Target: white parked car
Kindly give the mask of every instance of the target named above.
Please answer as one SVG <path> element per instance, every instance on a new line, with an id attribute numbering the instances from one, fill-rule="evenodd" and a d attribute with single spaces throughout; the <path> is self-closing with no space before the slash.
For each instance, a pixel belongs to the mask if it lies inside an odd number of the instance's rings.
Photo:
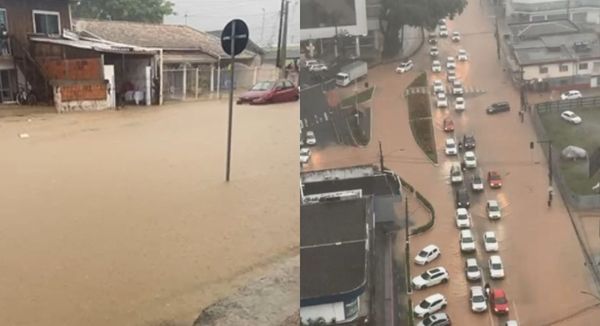
<path id="1" fill-rule="evenodd" d="M 428 270 L 417 277 L 413 278 L 412 283 L 413 288 L 418 290 L 433 286 L 442 283 L 446 283 L 449 279 L 449 275 L 445 268 L 441 267 L 437 267 Z"/>
<path id="2" fill-rule="evenodd" d="M 319 64 L 318 60 L 310 59 L 311 60 L 306 60 L 305 65 L 305 67 L 309 68 L 310 66 L 314 65 Z"/>
<path id="3" fill-rule="evenodd" d="M 515 320 L 509 320 L 503 325 L 506 326 L 518 326 L 518 322 Z"/>
<path id="4" fill-rule="evenodd" d="M 502 216 L 501 209 L 497 200 L 488 200 L 486 206 L 486 211 L 487 215 L 490 220 L 497 220 L 501 218 Z"/>
<path id="5" fill-rule="evenodd" d="M 429 316 L 417 324 L 417 326 L 447 326 L 451 325 L 451 321 L 449 316 L 445 313 L 441 312 L 442 313 L 436 313 Z"/>
<path id="6" fill-rule="evenodd" d="M 447 138 L 445 142 L 445 154 L 449 156 L 452 155 L 457 155 L 458 153 L 457 145 L 455 139 L 453 138 Z"/>
<path id="7" fill-rule="evenodd" d="M 310 158 L 311 152 L 309 148 L 308 148 L 305 147 L 300 149 L 300 162 L 303 163 L 308 163 L 308 162 Z"/>
<path id="8" fill-rule="evenodd" d="M 441 251 L 440 250 L 437 246 L 433 245 L 428 245 L 420 251 L 417 255 L 414 260 L 415 264 L 420 265 L 425 265 L 430 262 L 434 260 L 441 255 Z"/>
<path id="9" fill-rule="evenodd" d="M 463 95 L 464 93 L 464 88 L 462 82 L 459 80 L 454 80 L 452 83 L 452 94 L 455 95 Z"/>
<path id="10" fill-rule="evenodd" d="M 461 40 L 460 33 L 458 31 L 454 31 L 452 34 L 451 40 L 454 42 L 459 42 Z"/>
<path id="11" fill-rule="evenodd" d="M 434 80 L 433 83 L 433 90 L 434 94 L 438 93 L 439 92 L 445 92 L 445 87 L 442 81 L 440 80 Z"/>
<path id="12" fill-rule="evenodd" d="M 560 115 L 562 119 L 573 124 L 580 124 L 583 122 L 582 121 L 581 117 L 580 117 L 573 112 L 566 110 L 568 111 L 563 111 Z"/>
<path id="13" fill-rule="evenodd" d="M 493 279 L 501 279 L 505 277 L 505 275 L 502 261 L 499 255 L 491 255 L 489 259 L 489 265 L 490 277 Z"/>
<path id="14" fill-rule="evenodd" d="M 561 94 L 561 100 L 569 100 L 582 98 L 582 95 L 580 91 L 576 90 L 571 90 Z"/>
<path id="15" fill-rule="evenodd" d="M 450 170 L 450 179 L 452 184 L 461 183 L 463 182 L 463 174 L 461 168 L 461 166 L 457 163 L 453 163 Z"/>
<path id="16" fill-rule="evenodd" d="M 313 72 L 317 72 L 326 71 L 328 70 L 328 68 L 325 64 L 317 63 L 309 66 L 309 71 Z"/>
<path id="17" fill-rule="evenodd" d="M 468 230 L 461 230 L 460 233 L 460 237 L 459 241 L 460 245 L 460 250 L 463 252 L 472 252 L 476 251 L 475 240 L 471 231 L 467 229 Z"/>
<path id="18" fill-rule="evenodd" d="M 447 108 L 448 106 L 448 100 L 445 93 L 443 92 L 438 92 L 436 95 L 436 104 L 437 108 Z"/>
<path id="19" fill-rule="evenodd" d="M 306 134 L 306 144 L 309 145 L 316 145 L 316 139 L 315 135 L 313 131 L 307 131 Z"/>
<path id="20" fill-rule="evenodd" d="M 455 111 L 463 111 L 466 109 L 466 105 L 465 100 L 463 97 L 457 97 L 455 100 Z"/>
<path id="21" fill-rule="evenodd" d="M 440 25 L 439 28 L 439 36 L 442 37 L 448 37 L 448 30 L 446 25 Z"/>
<path id="22" fill-rule="evenodd" d="M 432 46 L 429 51 L 430 56 L 434 57 L 439 55 L 439 50 L 436 46 Z"/>
<path id="23" fill-rule="evenodd" d="M 457 57 L 458 61 L 468 61 L 468 53 L 463 49 L 459 49 Z"/>
<path id="24" fill-rule="evenodd" d="M 466 208 L 458 208 L 456 211 L 456 224 L 459 229 L 468 228 L 472 227 L 471 226 L 471 215 Z"/>
<path id="25" fill-rule="evenodd" d="M 443 309 L 447 306 L 447 300 L 441 293 L 436 293 L 422 300 L 419 304 L 414 307 L 413 312 L 415 316 L 419 318 L 423 318 Z"/>
<path id="26" fill-rule="evenodd" d="M 432 63 L 432 72 L 441 72 L 442 68 L 441 66 L 441 62 L 438 60 L 434 60 Z"/>
<path id="27" fill-rule="evenodd" d="M 472 151 L 467 151 L 466 153 L 465 151 L 463 158 L 465 165 L 466 168 L 476 168 L 477 166 L 477 160 L 474 152 Z"/>
<path id="28" fill-rule="evenodd" d="M 449 69 L 455 69 L 456 67 L 456 61 L 454 57 L 449 56 L 448 58 L 447 56 L 446 68 Z"/>
<path id="29" fill-rule="evenodd" d="M 484 238 L 484 244 L 486 252 L 496 252 L 500 249 L 499 248 L 498 242 L 495 234 L 493 231 L 489 231 L 484 233 L 483 240 Z"/>
<path id="30" fill-rule="evenodd" d="M 474 312 L 482 312 L 487 310 L 487 301 L 486 297 L 483 292 L 483 288 L 480 286 L 475 286 L 470 288 L 470 294 L 471 310 Z"/>
<path id="31" fill-rule="evenodd" d="M 413 61 L 412 60 L 408 60 L 408 61 L 400 63 L 400 64 L 396 69 L 395 71 L 398 73 L 404 73 L 409 71 L 413 69 L 414 65 Z"/>
<path id="32" fill-rule="evenodd" d="M 481 279 L 481 270 L 477 263 L 477 260 L 474 258 L 468 258 L 465 262 L 465 271 L 466 277 L 468 281 L 476 281 Z"/>

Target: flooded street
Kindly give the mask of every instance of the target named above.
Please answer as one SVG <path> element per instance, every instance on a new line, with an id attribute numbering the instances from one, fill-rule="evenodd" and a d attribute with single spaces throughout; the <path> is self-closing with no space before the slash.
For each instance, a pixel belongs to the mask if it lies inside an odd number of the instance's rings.
<path id="1" fill-rule="evenodd" d="M 457 73 L 467 88 L 477 88 L 485 93 L 465 95 L 467 110 L 462 114 L 455 113 L 452 102 L 448 110 L 432 110 L 440 166 L 434 166 L 416 145 L 408 124 L 408 114 L 403 91 L 421 71 L 431 71 L 427 44 L 414 59 L 416 70 L 402 75 L 394 73 L 395 64 L 379 66 L 369 71 L 369 81 L 378 87 L 373 103 L 373 139 L 368 148 L 328 148 L 314 154 L 318 159 L 311 163 L 310 168 L 324 168 L 377 162 L 378 141 L 382 141 L 386 167 L 395 171 L 432 202 L 437 216 L 435 226 L 424 234 L 411 238 L 411 258 L 427 244 L 437 244 L 444 255 L 426 267 L 411 267 L 412 277 L 434 266 L 444 266 L 450 274 L 450 282 L 427 290 L 417 291 L 411 296 L 415 304 L 428 295 L 439 292 L 448 298 L 448 313 L 456 325 L 500 325 L 508 319 L 517 319 L 520 325 L 544 325 L 549 324 L 583 326 L 596 325 L 600 317 L 600 309 L 591 309 L 575 314 L 582 308 L 599 302 L 581 291 L 596 293 L 592 277 L 584 263 L 584 258 L 566 209 L 560 197 L 556 195 L 551 208 L 547 207 L 548 172 L 543 153 L 538 145 L 531 153 L 528 143 L 537 139 L 527 116 L 523 124 L 518 118 L 519 94 L 497 62 L 492 22 L 478 2 L 471 2 L 462 15 L 447 24 L 450 31 L 460 31 L 463 36 L 459 45 L 443 39 L 439 45 L 443 62 L 447 56 L 455 56 L 460 48 L 465 48 L 470 55 L 470 62 L 458 64 Z M 493 316 L 490 311 L 479 315 L 470 312 L 469 287 L 464 274 L 464 261 L 467 256 L 460 253 L 454 217 L 454 200 L 448 174 L 450 162 L 458 162 L 459 158 L 444 157 L 443 145 L 446 137 L 442 130 L 442 121 L 445 116 L 451 116 L 456 125 L 455 138 L 468 132 L 473 133 L 477 140 L 476 152 L 479 166 L 484 173 L 494 169 L 502 175 L 505 185 L 499 190 L 486 189 L 484 193 L 472 196 L 473 231 L 477 241 L 477 260 L 487 283 L 489 276 L 487 262 L 490 254 L 484 252 L 482 238 L 484 231 L 495 231 L 499 241 L 499 254 L 504 262 L 506 276 L 504 280 L 490 282 L 491 286 L 505 289 L 510 303 L 510 318 Z M 485 215 L 485 202 L 489 199 L 497 199 L 503 209 L 503 218 L 497 222 L 490 222 Z M 485 107 L 496 101 L 509 101 L 512 108 L 511 112 L 490 116 L 485 113 Z M 399 241 L 397 248 L 401 253 L 404 243 Z M 440 73 L 435 79 L 445 79 L 445 73 Z"/>
<path id="2" fill-rule="evenodd" d="M 231 183 L 224 183 L 225 171 L 227 101 L 207 102 L 167 105 L 161 108 L 60 115 L 52 114 L 0 119 L 0 179 L 2 183 L 0 190 L 0 289 L 0 324 L 5 325 L 158 325 L 162 322 L 178 325 L 190 325 L 203 307 L 232 292 L 248 279 L 261 273 L 260 267 L 298 251 L 298 177 L 297 130 L 298 104 L 294 103 L 259 107 L 235 107 Z M 30 138 L 18 138 L 20 133 L 27 133 Z"/>

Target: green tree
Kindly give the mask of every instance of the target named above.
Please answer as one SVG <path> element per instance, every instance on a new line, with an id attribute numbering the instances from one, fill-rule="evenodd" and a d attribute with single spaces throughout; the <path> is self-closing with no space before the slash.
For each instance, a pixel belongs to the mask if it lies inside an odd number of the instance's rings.
<path id="1" fill-rule="evenodd" d="M 400 49 L 399 31 L 405 25 L 416 27 L 421 27 L 430 30 L 435 29 L 438 21 L 443 18 L 453 19 L 457 15 L 462 13 L 467 4 L 467 0 L 382 0 L 383 5 L 380 19 L 381 29 L 384 35 L 384 44 L 383 55 L 388 57 L 396 55 Z"/>
<path id="2" fill-rule="evenodd" d="M 121 20 L 141 22 L 162 23 L 164 16 L 169 15 L 174 13 L 173 8 L 174 4 L 167 0 L 73 0 L 71 5 L 73 10 L 73 16 L 81 18 L 88 18 L 106 20 Z"/>

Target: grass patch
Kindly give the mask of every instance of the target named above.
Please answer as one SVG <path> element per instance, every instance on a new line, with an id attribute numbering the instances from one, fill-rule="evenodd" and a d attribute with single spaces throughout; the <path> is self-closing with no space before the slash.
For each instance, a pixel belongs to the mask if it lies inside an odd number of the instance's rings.
<path id="1" fill-rule="evenodd" d="M 434 134 L 433 123 L 431 116 L 430 103 L 429 94 L 413 94 L 408 96 L 409 122 L 412 134 L 419 146 L 434 164 L 438 162 L 437 153 Z M 414 87 L 425 87 L 427 84 L 427 77 L 425 73 L 423 73 L 410 84 L 409 88 Z"/>
<path id="2" fill-rule="evenodd" d="M 572 110 L 577 114 L 583 118 L 583 124 L 576 126 L 572 125 L 562 120 L 557 110 L 540 113 L 540 118 L 545 128 L 547 134 L 552 140 L 556 150 L 561 151 L 567 146 L 572 145 L 584 148 L 590 156 L 600 145 L 600 107 L 593 109 L 588 109 Z M 591 188 L 600 181 L 600 173 L 597 173 L 591 180 L 588 176 L 588 164 L 586 160 L 573 161 L 561 160 L 559 168 L 568 187 L 577 194 L 582 195 L 593 194 Z M 561 153 L 555 153 L 557 156 Z"/>
<path id="3" fill-rule="evenodd" d="M 346 98 L 341 101 L 341 105 L 342 107 L 355 105 L 357 103 L 362 103 L 371 100 L 372 97 L 374 92 L 375 87 L 372 87 L 360 92 L 357 94 Z"/>

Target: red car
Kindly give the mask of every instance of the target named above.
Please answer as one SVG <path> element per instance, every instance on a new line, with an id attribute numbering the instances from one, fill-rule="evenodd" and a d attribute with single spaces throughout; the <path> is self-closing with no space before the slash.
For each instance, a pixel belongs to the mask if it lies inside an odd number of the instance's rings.
<path id="1" fill-rule="evenodd" d="M 446 132 L 450 132 L 454 131 L 454 123 L 452 119 L 450 118 L 445 118 L 443 121 L 443 130 Z"/>
<path id="2" fill-rule="evenodd" d="M 509 314 L 509 304 L 505 292 L 501 289 L 490 289 L 490 304 L 492 309 L 494 313 L 499 314 Z"/>
<path id="3" fill-rule="evenodd" d="M 489 171 L 488 173 L 488 177 L 487 177 L 490 188 L 492 188 L 497 189 L 502 187 L 502 179 L 499 173 L 495 171 Z"/>
<path id="4" fill-rule="evenodd" d="M 263 81 L 256 84 L 249 90 L 241 95 L 237 100 L 237 104 L 249 103 L 252 104 L 262 104 L 279 102 L 296 101 L 299 99 L 299 90 L 290 80 L 280 80 L 278 81 Z"/>

